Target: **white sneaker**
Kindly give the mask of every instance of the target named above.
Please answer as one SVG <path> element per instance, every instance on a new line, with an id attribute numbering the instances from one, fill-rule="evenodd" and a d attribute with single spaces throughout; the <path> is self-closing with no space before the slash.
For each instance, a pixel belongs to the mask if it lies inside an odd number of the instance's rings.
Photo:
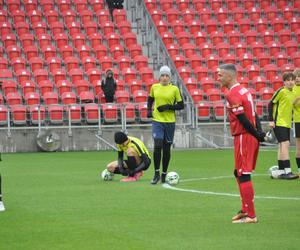
<path id="1" fill-rule="evenodd" d="M 2 201 L 0 201 L 0 212 L 6 211 L 5 210 L 5 209 L 4 205 Z"/>

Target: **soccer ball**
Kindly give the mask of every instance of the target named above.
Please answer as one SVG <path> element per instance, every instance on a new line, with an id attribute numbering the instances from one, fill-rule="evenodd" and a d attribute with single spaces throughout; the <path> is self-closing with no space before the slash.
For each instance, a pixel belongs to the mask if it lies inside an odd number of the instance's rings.
<path id="1" fill-rule="evenodd" d="M 269 175 L 270 173 L 271 178 L 276 179 L 278 178 L 279 172 L 278 174 L 279 167 L 275 165 L 271 167 L 270 167 L 268 171 Z"/>
<path id="2" fill-rule="evenodd" d="M 179 182 L 179 175 L 175 172 L 169 172 L 166 176 L 166 182 L 170 185 L 177 185 Z"/>
<path id="3" fill-rule="evenodd" d="M 106 169 L 104 169 L 101 174 L 101 176 L 102 180 L 107 181 L 111 181 L 113 178 L 114 174 L 110 172 Z"/>

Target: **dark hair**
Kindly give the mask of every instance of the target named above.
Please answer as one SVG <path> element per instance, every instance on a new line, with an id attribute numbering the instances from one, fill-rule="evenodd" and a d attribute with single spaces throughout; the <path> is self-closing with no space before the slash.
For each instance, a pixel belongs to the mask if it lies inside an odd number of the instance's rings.
<path id="1" fill-rule="evenodd" d="M 291 72 L 284 72 L 282 76 L 283 81 L 291 80 L 295 80 L 296 78 L 296 76 Z"/>
<path id="2" fill-rule="evenodd" d="M 128 138 L 126 134 L 120 131 L 118 132 L 116 132 L 114 136 L 114 140 L 116 144 L 121 144 L 128 140 Z"/>

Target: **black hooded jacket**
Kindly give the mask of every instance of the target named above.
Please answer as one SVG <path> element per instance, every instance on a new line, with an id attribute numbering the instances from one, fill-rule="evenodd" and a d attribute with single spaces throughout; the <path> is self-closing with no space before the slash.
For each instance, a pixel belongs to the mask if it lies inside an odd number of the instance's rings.
<path id="1" fill-rule="evenodd" d="M 105 96 L 114 96 L 116 89 L 117 86 L 116 83 L 115 79 L 112 77 L 106 77 L 106 79 L 103 79 L 101 83 L 101 87 L 103 91 Z"/>

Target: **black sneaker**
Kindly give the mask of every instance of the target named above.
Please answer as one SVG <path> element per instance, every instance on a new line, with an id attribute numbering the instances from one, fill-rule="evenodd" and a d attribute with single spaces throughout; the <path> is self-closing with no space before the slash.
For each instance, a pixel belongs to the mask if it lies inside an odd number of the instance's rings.
<path id="1" fill-rule="evenodd" d="M 278 179 L 282 179 L 289 180 L 298 179 L 299 177 L 299 176 L 294 174 L 291 172 L 287 174 L 282 174 L 278 176 Z"/>
<path id="2" fill-rule="evenodd" d="M 160 177 L 159 173 L 155 173 L 155 174 L 151 182 L 151 184 L 155 185 L 156 184 L 159 182 L 160 178 Z"/>
<path id="3" fill-rule="evenodd" d="M 166 180 L 166 174 L 164 173 L 162 174 L 161 175 L 161 183 L 165 183 L 166 182 L 165 178 Z"/>

